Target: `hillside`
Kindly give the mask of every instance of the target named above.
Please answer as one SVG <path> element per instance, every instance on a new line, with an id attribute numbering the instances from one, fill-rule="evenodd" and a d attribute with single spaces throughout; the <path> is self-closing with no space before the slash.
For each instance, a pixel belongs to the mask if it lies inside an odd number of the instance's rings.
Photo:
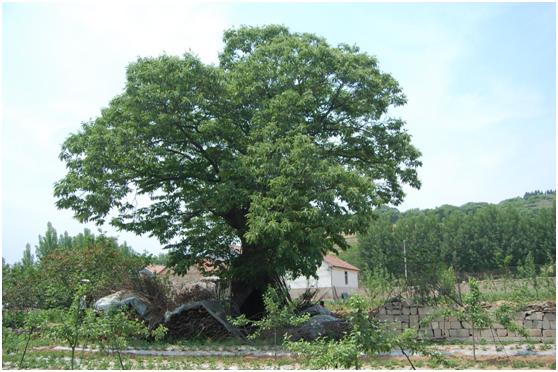
<path id="1" fill-rule="evenodd" d="M 505 200 L 499 203 L 499 205 L 509 205 L 514 206 L 519 208 L 532 209 L 551 208 L 556 202 L 556 195 L 555 190 L 551 190 L 544 192 L 537 191 L 530 193 L 526 193 L 523 197 L 519 197 Z"/>

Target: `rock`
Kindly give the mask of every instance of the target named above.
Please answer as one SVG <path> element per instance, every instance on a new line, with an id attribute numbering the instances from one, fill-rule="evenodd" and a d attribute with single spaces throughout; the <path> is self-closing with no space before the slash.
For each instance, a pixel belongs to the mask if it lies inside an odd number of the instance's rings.
<path id="1" fill-rule="evenodd" d="M 302 310 L 301 313 L 304 314 L 309 314 L 310 316 L 321 315 L 327 315 L 332 316 L 332 312 L 326 308 L 320 305 L 313 305 Z"/>
<path id="2" fill-rule="evenodd" d="M 555 314 L 556 308 L 556 303 L 552 301 L 543 301 L 541 302 L 534 303 L 527 305 L 527 309 L 532 311 L 549 312 L 554 312 Z"/>
<path id="3" fill-rule="evenodd" d="M 293 329 L 287 332 L 291 337 L 291 340 L 296 341 L 302 339 L 307 341 L 311 341 L 323 336 L 335 339 L 341 338 L 345 333 L 349 331 L 350 326 L 346 321 L 336 318 L 330 315 L 316 315 L 311 318 L 301 326 Z"/>
<path id="4" fill-rule="evenodd" d="M 331 315 L 323 314 L 320 315 L 316 315 L 312 317 L 309 319 L 309 323 L 313 325 L 317 325 L 321 324 L 325 322 L 332 321 L 339 321 L 341 320 Z"/>

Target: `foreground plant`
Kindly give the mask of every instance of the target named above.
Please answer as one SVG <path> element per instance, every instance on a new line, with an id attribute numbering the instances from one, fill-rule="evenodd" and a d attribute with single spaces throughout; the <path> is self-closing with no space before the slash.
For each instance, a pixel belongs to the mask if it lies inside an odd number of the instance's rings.
<path id="1" fill-rule="evenodd" d="M 104 312 L 99 315 L 92 312 L 88 314 L 87 324 L 88 326 L 88 338 L 94 342 L 101 350 L 105 351 L 107 350 L 116 353 L 119 364 L 122 369 L 127 369 L 122 358 L 122 351 L 128 347 L 129 341 L 133 338 L 143 337 L 144 338 L 151 337 L 158 341 L 165 337 L 167 329 L 161 325 L 151 331 L 141 322 L 130 318 L 126 312 L 117 308 L 110 308 L 106 313 Z"/>
<path id="2" fill-rule="evenodd" d="M 259 337 L 265 332 L 269 331 L 273 331 L 273 341 L 276 358 L 276 353 L 278 337 L 278 332 L 282 329 L 299 326 L 309 320 L 310 314 L 296 315 L 296 303 L 283 301 L 282 302 L 277 290 L 269 286 L 263 297 L 265 309 L 265 316 L 259 320 L 248 320 L 244 314 L 230 321 L 233 325 L 242 327 L 249 326 L 253 327 L 254 331 L 247 337 L 252 341 Z"/>
<path id="3" fill-rule="evenodd" d="M 71 349 L 71 369 L 74 369 L 75 351 L 76 347 L 84 340 L 85 333 L 83 327 L 83 322 L 88 313 L 92 313 L 90 309 L 86 309 L 85 297 L 87 292 L 87 285 L 82 283 L 75 294 L 71 305 L 66 312 L 61 323 L 55 324 L 48 330 L 49 335 L 56 340 L 64 340 Z"/>
<path id="4" fill-rule="evenodd" d="M 348 305 L 350 311 L 348 319 L 352 326 L 351 331 L 340 340 L 330 340 L 323 338 L 311 342 L 305 341 L 298 341 L 294 342 L 287 340 L 284 345 L 291 351 L 304 355 L 301 365 L 312 369 L 335 368 L 352 368 L 359 369 L 361 365 L 359 359 L 359 355 L 375 355 L 398 348 L 406 358 L 412 368 L 416 369 L 408 354 L 420 353 L 440 360 L 441 355 L 429 350 L 425 343 L 418 339 L 415 330 L 409 328 L 399 335 L 383 327 L 381 323 L 369 315 L 367 301 L 359 296 L 354 296 L 349 299 Z"/>
<path id="5" fill-rule="evenodd" d="M 300 362 L 303 368 L 308 369 L 348 369 L 354 367 L 359 370 L 359 364 L 358 359 L 360 351 L 359 345 L 355 342 L 354 338 L 346 337 L 340 340 L 331 340 L 323 338 L 319 338 L 311 342 L 302 340 L 294 342 L 286 340 L 285 345 L 287 349 L 302 356 Z"/>
<path id="6" fill-rule="evenodd" d="M 465 322 L 471 325 L 471 337 L 473 349 L 473 357 L 476 362 L 476 338 L 481 329 L 490 329 L 496 346 L 496 341 L 494 335 L 494 324 L 501 324 L 504 328 L 510 332 L 514 332 L 530 340 L 525 329 L 512 320 L 513 309 L 510 305 L 504 304 L 491 311 L 483 306 L 482 299 L 483 295 L 476 279 L 470 278 L 468 282 L 469 288 L 469 292 L 462 296 L 462 301 L 453 296 L 447 297 L 453 302 L 453 306 L 447 307 L 424 318 L 421 323 L 426 324 L 430 323 L 434 318 L 441 316 L 454 317 L 461 322 Z"/>
<path id="7" fill-rule="evenodd" d="M 43 312 L 39 311 L 31 311 L 26 314 L 24 322 L 24 327 L 27 332 L 27 336 L 21 358 L 19 364 L 19 368 L 21 369 L 23 365 L 24 359 L 28 349 L 30 342 L 36 331 L 44 326 L 46 319 Z"/>

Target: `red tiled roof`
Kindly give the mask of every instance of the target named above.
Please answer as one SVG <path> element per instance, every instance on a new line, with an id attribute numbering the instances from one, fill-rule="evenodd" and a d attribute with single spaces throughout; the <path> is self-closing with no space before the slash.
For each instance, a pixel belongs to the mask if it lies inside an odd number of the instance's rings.
<path id="1" fill-rule="evenodd" d="M 155 274 L 160 274 L 164 273 L 167 269 L 166 266 L 162 265 L 149 265 L 144 269 L 146 269 Z"/>
<path id="2" fill-rule="evenodd" d="M 166 266 L 162 265 L 153 264 L 145 267 L 146 270 L 148 270 L 154 274 L 160 275 L 165 273 L 169 271 L 169 270 Z M 212 263 L 208 260 L 206 260 L 203 264 L 203 270 L 209 273 L 213 271 L 214 271 L 214 267 Z M 200 269 L 200 265 L 193 265 L 190 269 L 198 270 Z"/>
<path id="3" fill-rule="evenodd" d="M 361 271 L 358 268 L 342 260 L 336 256 L 330 255 L 326 255 L 325 257 L 324 255 L 324 260 L 329 266 L 341 268 L 349 270 L 357 271 Z"/>

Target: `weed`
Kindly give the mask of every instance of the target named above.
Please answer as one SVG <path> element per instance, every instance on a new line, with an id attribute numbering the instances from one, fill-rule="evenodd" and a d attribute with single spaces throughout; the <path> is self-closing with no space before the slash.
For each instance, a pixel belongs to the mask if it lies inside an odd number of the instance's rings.
<path id="1" fill-rule="evenodd" d="M 107 360 L 103 358 L 100 362 L 98 366 L 99 369 L 104 369 L 104 370 L 108 369 L 109 365 L 109 364 Z"/>
<path id="2" fill-rule="evenodd" d="M 532 361 L 528 361 L 527 364 L 527 368 L 530 369 L 536 369 L 540 367 L 540 364 L 536 362 Z"/>
<path id="3" fill-rule="evenodd" d="M 204 358 L 205 362 L 206 368 L 211 369 L 217 369 L 217 363 L 215 358 Z"/>
<path id="4" fill-rule="evenodd" d="M 524 368 L 526 365 L 526 363 L 520 360 L 513 360 L 511 366 L 512 364 L 512 368 L 517 369 Z"/>
<path id="5" fill-rule="evenodd" d="M 434 369 L 437 367 L 439 367 L 439 363 L 435 362 L 437 361 L 432 360 L 428 360 L 426 363 L 429 368 Z"/>

